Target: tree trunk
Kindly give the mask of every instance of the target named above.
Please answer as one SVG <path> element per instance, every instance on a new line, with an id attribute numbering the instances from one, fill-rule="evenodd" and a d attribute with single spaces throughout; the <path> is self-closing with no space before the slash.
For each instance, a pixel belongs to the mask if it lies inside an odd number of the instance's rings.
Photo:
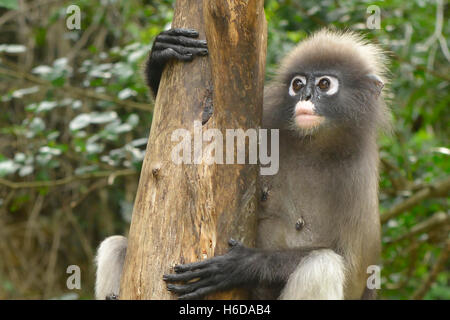
<path id="1" fill-rule="evenodd" d="M 192 63 L 173 62 L 168 65 L 162 78 L 156 103 L 148 145 L 139 183 L 130 230 L 127 252 L 121 285 L 121 299 L 171 299 L 176 298 L 167 290 L 162 275 L 171 272 L 174 265 L 196 261 L 225 253 L 228 249 L 227 241 L 232 237 L 249 246 L 254 246 L 256 227 L 256 211 L 259 195 L 257 187 L 258 166 L 246 164 L 195 164 L 194 159 L 197 152 L 196 141 L 202 143 L 201 134 L 210 129 L 219 129 L 225 139 L 225 129 L 258 129 L 261 123 L 266 44 L 266 23 L 263 8 L 263 0 L 232 0 L 214 1 L 178 0 L 175 9 L 173 27 L 193 28 L 199 31 L 201 40 L 207 37 L 209 56 L 195 58 Z M 194 139 L 192 163 L 177 164 L 172 159 L 172 150 L 179 143 L 179 139 L 171 140 L 172 132 L 181 128 L 187 130 Z M 220 299 L 246 298 L 245 292 L 235 291 L 213 296 Z M 211 159 L 206 152 L 202 160 Z M 203 152 L 209 144 L 205 140 Z"/>

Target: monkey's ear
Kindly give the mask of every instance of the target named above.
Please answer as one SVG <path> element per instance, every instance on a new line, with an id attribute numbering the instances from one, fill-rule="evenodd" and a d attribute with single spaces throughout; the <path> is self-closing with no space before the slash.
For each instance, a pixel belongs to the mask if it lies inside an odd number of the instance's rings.
<path id="1" fill-rule="evenodd" d="M 371 83 L 372 84 L 371 88 L 373 88 L 372 90 L 376 96 L 377 97 L 380 95 L 381 91 L 384 86 L 384 82 L 383 81 L 378 75 L 374 74 L 368 74 L 367 77 Z"/>

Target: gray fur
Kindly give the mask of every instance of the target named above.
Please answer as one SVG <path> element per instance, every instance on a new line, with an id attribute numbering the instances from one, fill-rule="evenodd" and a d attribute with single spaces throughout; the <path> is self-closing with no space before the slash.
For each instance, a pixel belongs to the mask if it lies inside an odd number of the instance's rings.
<path id="1" fill-rule="evenodd" d="M 353 33 L 337 33 L 323 30 L 299 45 L 283 62 L 279 75 L 265 90 L 263 126 L 267 128 L 280 128 L 280 168 L 277 175 L 261 177 L 262 187 L 268 194 L 260 210 L 257 247 L 268 249 L 300 248 L 314 246 L 326 247 L 343 256 L 346 270 L 346 276 L 344 294 L 345 298 L 358 299 L 362 297 L 367 277 L 367 267 L 378 262 L 380 250 L 380 226 L 378 210 L 378 151 L 376 140 L 378 129 L 388 127 L 390 117 L 382 96 L 377 94 L 372 78 L 365 76 L 373 74 L 378 79 L 384 79 L 384 56 L 378 48 L 367 44 Z M 294 106 L 288 93 L 289 82 L 295 74 L 313 72 L 337 74 L 341 83 L 338 95 L 322 101 L 316 101 L 315 107 L 318 114 L 325 116 L 327 122 L 309 135 L 291 129 L 290 122 Z M 279 293 L 263 291 L 262 298 L 273 298 Z M 304 223 L 303 229 L 297 232 L 295 225 L 300 217 Z"/>

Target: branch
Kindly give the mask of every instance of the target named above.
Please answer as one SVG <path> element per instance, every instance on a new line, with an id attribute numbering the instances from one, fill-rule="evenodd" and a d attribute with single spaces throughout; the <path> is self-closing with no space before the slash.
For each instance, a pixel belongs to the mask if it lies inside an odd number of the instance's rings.
<path id="1" fill-rule="evenodd" d="M 11 20 L 17 16 L 24 13 L 28 10 L 30 11 L 35 9 L 41 6 L 52 4 L 54 2 L 58 2 L 61 0 L 48 0 L 44 1 L 40 1 L 26 6 L 25 8 L 23 7 L 16 10 L 11 10 L 7 12 L 2 16 L 0 18 L 0 26 L 1 26 L 8 21 Z M 65 2 L 63 3 L 67 2 L 69 1 L 63 1 Z"/>
<path id="2" fill-rule="evenodd" d="M 400 174 L 401 170 L 395 165 L 388 161 L 387 159 L 382 158 L 381 157 L 380 162 L 383 167 L 388 174 L 388 177 L 391 182 L 393 186 L 396 190 L 400 189 L 404 189 L 409 183 L 407 179 Z M 399 175 L 398 179 L 393 177 L 392 172 L 396 173 Z"/>
<path id="3" fill-rule="evenodd" d="M 450 223 L 450 215 L 446 213 L 442 212 L 437 212 L 429 218 L 413 226 L 410 231 L 390 241 L 386 242 L 386 244 L 389 244 L 413 237 L 418 234 L 424 233 L 429 231 L 437 227 L 444 227 Z"/>
<path id="4" fill-rule="evenodd" d="M 296 9 L 300 10 L 300 11 L 314 22 L 319 25 L 323 27 L 325 27 L 329 24 L 323 20 L 313 15 L 308 14 L 307 10 L 296 2 L 295 0 L 292 4 Z"/>
<path id="5" fill-rule="evenodd" d="M 386 223 L 390 219 L 395 217 L 415 206 L 424 200 L 428 198 L 435 197 L 447 196 L 449 192 L 450 188 L 450 176 L 445 179 L 429 185 L 423 189 L 417 192 L 410 197 L 399 203 L 385 213 L 381 215 L 381 223 Z"/>
<path id="6" fill-rule="evenodd" d="M 429 290 L 431 286 L 435 281 L 437 277 L 441 271 L 445 266 L 447 264 L 450 251 L 450 239 L 447 239 L 444 247 L 438 259 L 434 265 L 429 275 L 421 287 L 417 291 L 413 293 L 412 298 L 414 300 L 421 300 Z"/>
<path id="7" fill-rule="evenodd" d="M 11 189 L 23 189 L 34 188 L 51 187 L 55 187 L 71 183 L 75 181 L 91 179 L 96 178 L 103 178 L 107 177 L 109 184 L 113 183 L 115 178 L 121 176 L 125 176 L 134 175 L 138 173 L 135 169 L 124 169 L 123 170 L 111 171 L 102 171 L 90 173 L 79 175 L 74 175 L 65 177 L 61 179 L 48 181 L 17 182 L 7 180 L 0 178 L 0 185 L 3 185 Z"/>
<path id="8" fill-rule="evenodd" d="M 431 45 L 432 45 L 437 41 L 439 42 L 443 54 L 448 61 L 450 61 L 450 54 L 445 38 L 442 33 L 444 22 L 444 4 L 442 0 L 437 0 L 436 17 L 435 30 L 432 36 L 427 39 L 421 46 L 423 51 L 428 51 Z"/>
<path id="9" fill-rule="evenodd" d="M 448 81 L 450 81 L 450 77 L 448 75 L 441 73 L 435 71 L 424 66 L 415 64 L 412 62 L 408 60 L 404 59 L 393 52 L 390 52 L 390 56 L 391 56 L 396 60 L 401 63 L 405 63 L 411 66 L 417 70 L 422 71 L 431 75 L 438 78 Z"/>
<path id="10" fill-rule="evenodd" d="M 110 96 L 106 94 L 93 91 L 88 89 L 75 87 L 66 84 L 61 87 L 57 87 L 53 86 L 51 82 L 42 79 L 25 72 L 19 71 L 15 68 L 17 70 L 12 70 L 0 67 L 0 74 L 1 74 L 19 79 L 23 79 L 46 87 L 50 87 L 68 92 L 73 94 L 82 98 L 90 98 L 95 100 L 99 100 L 108 101 L 116 104 L 126 108 L 132 108 L 150 112 L 154 111 L 153 110 L 153 106 L 149 104 L 140 103 L 127 100 L 121 100 L 118 98 Z M 6 64 L 11 66 L 12 64 L 6 62 L 3 58 L 2 62 Z"/>

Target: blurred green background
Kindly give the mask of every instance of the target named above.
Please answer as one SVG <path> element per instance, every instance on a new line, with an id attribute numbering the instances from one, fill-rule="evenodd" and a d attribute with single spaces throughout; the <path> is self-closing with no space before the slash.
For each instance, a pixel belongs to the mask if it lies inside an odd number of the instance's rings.
<path id="1" fill-rule="evenodd" d="M 142 66 L 155 36 L 170 25 L 173 13 L 173 1 L 105 0 L 98 1 L 0 0 L 0 299 L 78 299 L 93 299 L 94 269 L 93 259 L 96 247 L 105 236 L 127 233 L 151 120 L 153 101 L 143 81 Z M 450 70 L 448 2 L 423 0 L 401 1 L 267 0 L 266 7 L 269 34 L 268 43 L 267 78 L 272 75 L 277 61 L 291 48 L 313 31 L 325 26 L 357 30 L 387 49 L 391 60 L 389 104 L 394 114 L 394 134 L 380 138 L 382 162 L 380 208 L 383 224 L 382 288 L 380 299 L 450 299 L 449 247 L 449 217 L 450 153 L 449 138 Z M 81 269 L 81 290 L 69 290 L 66 285 L 68 265 L 78 265 Z M 66 9 L 71 5 L 79 6 L 81 14 L 81 30 L 69 30 L 65 22 L 73 16 Z M 376 12 L 368 10 L 374 4 L 380 9 L 380 29 L 367 29 L 366 20 Z"/>

